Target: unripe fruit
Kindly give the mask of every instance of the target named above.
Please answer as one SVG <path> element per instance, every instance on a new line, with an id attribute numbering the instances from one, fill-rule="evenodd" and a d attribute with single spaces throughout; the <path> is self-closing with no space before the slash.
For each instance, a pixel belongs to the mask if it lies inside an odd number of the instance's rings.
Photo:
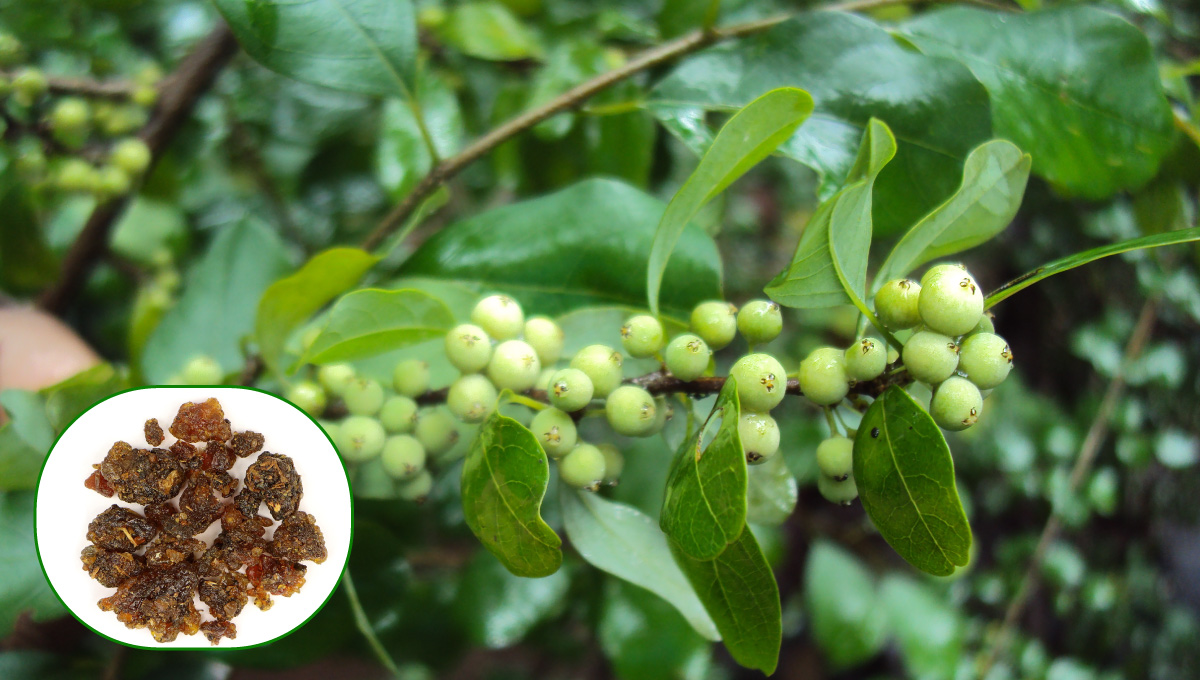
<path id="1" fill-rule="evenodd" d="M 320 427 L 332 442 L 336 443 L 338 441 L 340 433 L 340 424 L 336 422 L 325 420 L 318 420 L 317 422 Z"/>
<path id="2" fill-rule="evenodd" d="M 576 368 L 567 368 L 556 371 L 551 378 L 548 393 L 550 403 L 557 408 L 567 412 L 573 412 L 583 408 L 592 400 L 594 390 L 592 382 L 586 373 Z"/>
<path id="3" fill-rule="evenodd" d="M 426 392 L 429 388 L 431 378 L 429 365 L 426 361 L 415 359 L 409 359 L 398 362 L 393 371 L 393 386 L 397 393 L 406 397 L 416 397 Z"/>
<path id="4" fill-rule="evenodd" d="M 19 153 L 15 161 L 15 166 L 21 177 L 27 181 L 31 182 L 41 179 L 47 165 L 47 159 L 40 145 L 34 144 L 32 145 L 22 145 L 18 147 Z"/>
<path id="5" fill-rule="evenodd" d="M 991 312 L 985 311 L 976 327 L 970 331 L 968 335 L 971 335 L 979 333 L 995 333 L 995 328 L 993 316 Z"/>
<path id="6" fill-rule="evenodd" d="M 10 66 L 20 61 L 23 56 L 24 49 L 19 39 L 13 35 L 8 33 L 0 33 L 0 66 Z"/>
<path id="7" fill-rule="evenodd" d="M 784 398 L 787 386 L 787 378 L 782 365 L 772 356 L 762 352 L 741 357 L 732 367 L 729 375 L 737 381 L 737 390 L 742 410 L 765 413 L 776 407 Z"/>
<path id="8" fill-rule="evenodd" d="M 55 105 L 49 116 L 49 122 L 56 140 L 71 148 L 76 148 L 82 145 L 86 139 L 90 118 L 90 109 L 86 101 L 78 98 L 71 97 L 59 100 Z"/>
<path id="9" fill-rule="evenodd" d="M 636 315 L 627 320 L 620 330 L 623 347 L 632 357 L 639 358 L 651 357 L 664 348 L 666 340 L 661 323 L 654 317 L 647 315 Z"/>
<path id="10" fill-rule="evenodd" d="M 375 380 L 363 378 L 359 378 L 348 383 L 342 394 L 342 398 L 349 413 L 353 415 L 373 416 L 377 414 L 383 405 L 385 395 L 382 386 Z"/>
<path id="11" fill-rule="evenodd" d="M 851 379 L 858 381 L 869 381 L 879 376 L 887 366 L 887 350 L 884 344 L 872 338 L 863 338 L 845 350 L 845 368 L 847 376 Z"/>
<path id="12" fill-rule="evenodd" d="M 86 161 L 79 158 L 68 158 L 59 165 L 55 178 L 55 184 L 60 190 L 68 192 L 90 192 L 96 189 L 100 183 L 98 173 L 94 167 Z"/>
<path id="13" fill-rule="evenodd" d="M 151 151 L 144 141 L 138 138 L 129 138 L 120 141 L 114 145 L 110 154 L 110 162 L 123 170 L 132 177 L 140 176 L 148 168 L 151 161 Z"/>
<path id="14" fill-rule="evenodd" d="M 1013 366 L 1013 354 L 1007 342 L 1001 337 L 989 332 L 980 332 L 968 336 L 962 343 L 959 354 L 959 369 L 980 389 L 992 389 L 1002 383 L 1007 377 Z"/>
<path id="15" fill-rule="evenodd" d="M 839 435 L 834 435 L 822 441 L 818 446 L 816 452 L 816 458 L 819 469 L 823 475 L 835 481 L 844 481 L 851 475 L 853 468 L 853 440 Z"/>
<path id="16" fill-rule="evenodd" d="M 397 496 L 403 500 L 415 502 L 419 504 L 424 503 L 428 496 L 432 490 L 434 481 L 430 473 L 427 469 L 423 470 L 411 479 L 399 484 L 397 488 Z"/>
<path id="17" fill-rule="evenodd" d="M 603 455 L 605 463 L 605 473 L 603 479 L 604 484 L 614 485 L 618 483 L 624 466 L 624 459 L 623 455 L 617 447 L 610 443 L 604 443 L 597 446 Z"/>
<path id="18" fill-rule="evenodd" d="M 131 100 L 139 106 L 147 108 L 151 107 L 156 103 L 158 96 L 157 88 L 151 86 L 142 85 L 135 87 L 131 95 Z"/>
<path id="19" fill-rule="evenodd" d="M 961 431 L 975 424 L 983 409 L 983 398 L 978 388 L 971 381 L 954 375 L 940 384 L 934 392 L 930 405 L 930 413 L 938 425 L 944 429 L 952 431 Z"/>
<path id="20" fill-rule="evenodd" d="M 385 400 L 379 414 L 379 420 L 388 433 L 407 433 L 412 431 L 415 425 L 418 407 L 415 401 L 409 397 L 401 395 L 393 395 Z"/>
<path id="21" fill-rule="evenodd" d="M 223 383 L 224 372 L 218 362 L 213 357 L 205 355 L 199 355 L 191 358 L 182 369 L 181 376 L 185 384 L 196 385 L 216 385 Z"/>
<path id="22" fill-rule="evenodd" d="M 622 385 L 609 394 L 606 401 L 605 409 L 608 422 L 617 433 L 628 436 L 645 436 L 651 433 L 655 425 L 657 410 L 654 398 L 643 388 L 631 385 Z"/>
<path id="23" fill-rule="evenodd" d="M 593 390 L 593 397 L 601 398 L 605 397 L 620 385 L 622 378 L 622 356 L 610 347 L 598 344 L 584 347 L 571 359 L 570 366 L 584 372 L 592 382 Z"/>
<path id="24" fill-rule="evenodd" d="M 674 415 L 673 409 L 664 396 L 657 396 L 655 399 L 655 420 L 653 425 L 646 436 L 657 434 L 663 430 L 666 424 Z"/>
<path id="25" fill-rule="evenodd" d="M 107 165 L 97 170 L 95 191 L 102 198 L 109 198 L 123 195 L 129 192 L 131 185 L 131 179 L 125 172 L 116 166 Z"/>
<path id="26" fill-rule="evenodd" d="M 665 361 L 668 371 L 673 375 L 681 380 L 690 381 L 700 377 L 708 368 L 711 358 L 712 352 L 703 339 L 696 335 L 684 334 L 672 339 L 665 351 Z"/>
<path id="27" fill-rule="evenodd" d="M 386 434 L 383 427 L 378 420 L 369 416 L 351 415 L 344 419 L 340 424 L 336 440 L 337 447 L 343 458 L 350 462 L 360 462 L 372 459 L 379 455 L 383 449 L 386 438 Z"/>
<path id="28" fill-rule="evenodd" d="M 719 301 L 708 301 L 700 304 L 693 310 L 690 320 L 690 327 L 693 332 L 705 341 L 709 348 L 715 351 L 723 348 L 731 342 L 737 330 L 737 307 L 727 302 Z"/>
<path id="29" fill-rule="evenodd" d="M 493 338 L 499 341 L 517 337 L 521 334 L 524 327 L 524 314 L 519 304 L 513 298 L 503 295 L 493 295 L 484 298 L 478 302 L 471 314 L 471 321 L 482 328 Z"/>
<path id="30" fill-rule="evenodd" d="M 823 475 L 818 477 L 817 482 L 818 490 L 827 501 L 843 505 L 850 505 L 852 501 L 859 496 L 854 478 L 850 477 L 842 481 L 837 481 Z"/>
<path id="31" fill-rule="evenodd" d="M 17 72 L 14 76 L 11 84 L 15 101 L 22 106 L 28 107 L 35 103 L 48 90 L 48 81 L 40 69 L 29 67 Z"/>
<path id="32" fill-rule="evenodd" d="M 951 336 L 959 336 L 971 331 L 979 322 L 983 313 L 984 301 L 982 292 L 973 278 L 961 265 L 940 265 L 930 269 L 922 278 L 919 300 L 919 310 L 922 321 L 932 330 Z"/>
<path id="33" fill-rule="evenodd" d="M 447 396 L 446 403 L 451 412 L 464 421 L 470 423 L 479 423 L 486 419 L 495 408 L 498 395 L 497 389 L 488 378 L 478 374 L 470 374 L 459 377 L 450 387 Z"/>
<path id="34" fill-rule="evenodd" d="M 292 386 L 287 393 L 286 397 L 288 401 L 292 403 L 313 417 L 318 417 L 323 413 L 326 406 L 326 396 L 324 391 L 318 384 L 308 381 L 302 381 Z"/>
<path id="35" fill-rule="evenodd" d="M 798 379 L 801 392 L 811 401 L 819 405 L 832 405 L 838 403 L 845 397 L 849 390 L 848 377 L 846 373 L 844 352 L 832 347 L 822 347 L 811 352 L 799 365 Z"/>
<path id="36" fill-rule="evenodd" d="M 536 352 L 529 344 L 521 340 L 507 340 L 497 346 L 488 365 L 487 374 L 499 389 L 509 389 L 515 392 L 522 392 L 534 386 L 541 371 L 541 365 Z"/>
<path id="37" fill-rule="evenodd" d="M 559 471 L 562 481 L 574 488 L 592 490 L 596 490 L 605 477 L 607 472 L 604 454 L 596 446 L 585 443 L 578 444 L 559 461 Z"/>
<path id="38" fill-rule="evenodd" d="M 346 388 L 355 377 L 354 368 L 348 364 L 331 364 L 320 367 L 318 371 L 318 380 L 329 395 L 340 396 L 344 393 Z"/>
<path id="39" fill-rule="evenodd" d="M 458 370 L 464 373 L 477 373 L 487 367 L 492 355 L 492 349 L 488 333 L 478 326 L 470 324 L 462 324 L 452 329 L 445 338 L 444 348 L 448 359 Z"/>
<path id="40" fill-rule="evenodd" d="M 886 328 L 894 331 L 908 329 L 920 323 L 919 304 L 919 296 L 922 290 L 921 285 L 906 279 L 897 279 L 885 283 L 876 293 L 874 299 L 875 311 Z"/>
<path id="41" fill-rule="evenodd" d="M 569 451 L 574 448 L 577 442 L 577 429 L 575 423 L 567 413 L 555 408 L 546 408 L 536 414 L 529 426 L 542 448 L 549 457 L 556 459 L 563 457 Z"/>
<path id="42" fill-rule="evenodd" d="M 561 357 L 565 337 L 561 328 L 553 321 L 545 317 L 532 317 L 525 322 L 524 331 L 524 339 L 536 352 L 543 366 L 550 366 L 557 362 Z"/>
<path id="43" fill-rule="evenodd" d="M 902 355 L 904 363 L 910 375 L 916 380 L 930 384 L 936 384 L 950 377 L 958 366 L 958 347 L 950 337 L 930 331 L 921 331 L 910 337 L 903 347 Z"/>
<path id="44" fill-rule="evenodd" d="M 397 480 L 406 480 L 414 477 L 425 469 L 426 455 L 425 449 L 416 438 L 406 434 L 401 434 L 387 438 L 381 453 L 381 463 L 388 475 Z"/>
<path id="45" fill-rule="evenodd" d="M 414 430 L 414 435 L 430 455 L 438 455 L 450 449 L 457 441 L 459 436 L 453 419 L 449 414 L 441 410 L 427 410 L 419 413 Z"/>
<path id="46" fill-rule="evenodd" d="M 543 368 L 539 374 L 534 387 L 539 390 L 545 391 L 549 391 L 552 378 L 557 371 L 555 368 Z"/>
<path id="47" fill-rule="evenodd" d="M 738 424 L 738 431 L 744 453 L 748 464 L 760 464 L 767 461 L 779 451 L 780 435 L 776 421 L 767 413 L 741 413 Z"/>
<path id="48" fill-rule="evenodd" d="M 777 337 L 782 329 L 782 318 L 780 306 L 773 301 L 755 300 L 744 305 L 737 313 L 736 320 L 738 330 L 749 343 L 756 344 L 769 342 Z"/>

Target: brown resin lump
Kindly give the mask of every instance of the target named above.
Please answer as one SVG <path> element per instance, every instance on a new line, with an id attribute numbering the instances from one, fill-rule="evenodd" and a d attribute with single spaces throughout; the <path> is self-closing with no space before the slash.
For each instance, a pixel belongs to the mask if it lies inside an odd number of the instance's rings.
<path id="1" fill-rule="evenodd" d="M 115 594 L 99 601 L 100 610 L 114 612 L 119 620 L 129 628 L 148 628 L 157 642 L 171 642 L 181 633 L 191 636 L 200 630 L 201 617 L 193 602 L 197 593 L 198 577 L 195 564 L 184 562 L 177 565 L 145 569 L 139 574 L 122 582 Z"/>
<path id="2" fill-rule="evenodd" d="M 84 484 L 85 488 L 93 490 L 105 497 L 110 498 L 114 495 L 115 491 L 103 476 L 97 468 L 85 479 Z"/>
<path id="3" fill-rule="evenodd" d="M 230 621 L 224 620 L 215 620 L 207 622 L 201 624 L 200 629 L 207 640 L 214 645 L 218 645 L 221 638 L 236 639 L 236 625 Z"/>
<path id="4" fill-rule="evenodd" d="M 284 519 L 279 527 L 275 530 L 271 544 L 270 552 L 276 557 L 293 562 L 309 560 L 319 564 L 325 561 L 327 553 L 322 533 L 313 516 L 303 511 L 298 511 L 292 515 Z"/>
<path id="5" fill-rule="evenodd" d="M 176 536 L 164 531 L 147 545 L 145 556 L 146 565 L 155 566 L 163 566 L 177 564 L 187 561 L 191 561 L 206 550 L 207 546 L 203 541 L 196 539 Z"/>
<path id="6" fill-rule="evenodd" d="M 107 550 L 90 545 L 83 549 L 80 557 L 84 571 L 88 572 L 89 576 L 105 587 L 114 588 L 127 579 L 137 575 L 145 568 L 143 558 L 132 553 Z"/>
<path id="7" fill-rule="evenodd" d="M 86 538 L 96 546 L 108 550 L 127 552 L 132 552 L 152 539 L 158 532 L 158 528 L 143 516 L 129 509 L 114 504 L 95 517 L 88 527 Z"/>
<path id="8" fill-rule="evenodd" d="M 233 436 L 229 421 L 225 419 L 223 411 L 218 399 L 210 398 L 201 403 L 187 402 L 181 405 L 169 430 L 172 435 L 181 440 L 194 443 L 214 440 L 227 441 Z"/>
<path id="9" fill-rule="evenodd" d="M 277 520 L 292 514 L 298 507 L 303 494 L 302 483 L 291 458 L 283 454 L 263 453 L 247 470 L 245 477 L 245 488 L 251 492 L 261 495 L 272 517 Z"/>
<path id="10" fill-rule="evenodd" d="M 230 442 L 230 446 L 238 458 L 244 458 L 261 450 L 263 446 L 265 439 L 261 433 L 249 431 L 235 433 Z"/>
<path id="11" fill-rule="evenodd" d="M 216 619 L 229 620 L 239 615 L 249 599 L 247 593 L 250 587 L 249 579 L 240 573 L 223 570 L 215 570 L 201 577 L 199 584 L 199 597 Z"/>
<path id="12" fill-rule="evenodd" d="M 147 442 L 150 446 L 155 447 L 161 445 L 164 439 L 164 434 L 162 429 L 156 418 L 151 418 L 144 423 L 144 435 Z"/>
<path id="13" fill-rule="evenodd" d="M 162 520 L 162 527 L 166 531 L 179 536 L 194 536 L 203 532 L 222 515 L 222 503 L 214 494 L 211 480 L 202 472 L 191 472 L 187 486 L 180 497 L 178 512 L 169 515 Z"/>
<path id="14" fill-rule="evenodd" d="M 100 465 L 100 472 L 122 501 L 146 505 L 167 500 L 177 494 L 184 481 L 184 476 L 171 453 L 164 449 L 135 449 L 125 441 L 115 442 Z"/>

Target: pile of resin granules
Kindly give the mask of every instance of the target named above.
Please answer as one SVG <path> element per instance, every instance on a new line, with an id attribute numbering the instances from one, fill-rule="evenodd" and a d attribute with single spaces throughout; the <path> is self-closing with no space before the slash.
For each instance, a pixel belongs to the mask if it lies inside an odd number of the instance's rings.
<path id="1" fill-rule="evenodd" d="M 271 608 L 271 595 L 287 597 L 301 590 L 307 569 L 300 561 L 324 562 L 327 554 L 322 533 L 312 516 L 298 509 L 304 489 L 291 457 L 264 451 L 247 469 L 242 487 L 228 472 L 236 458 L 246 458 L 260 452 L 265 438 L 256 432 L 233 432 L 218 400 L 211 398 L 201 403 L 183 403 L 168 431 L 178 440 L 167 448 L 138 449 L 123 441 L 116 442 L 84 484 L 102 495 L 144 506 L 144 514 L 115 504 L 90 521 L 86 538 L 92 543 L 80 554 L 84 570 L 104 587 L 117 588 L 116 594 L 99 600 L 100 609 L 113 612 L 128 628 L 148 628 L 156 642 L 168 642 L 201 631 L 214 646 L 223 638 L 237 637 L 233 621 L 251 597 L 262 611 Z M 156 418 L 145 422 L 145 439 L 152 448 L 163 444 L 164 434 Z M 222 531 L 210 545 L 196 538 L 219 519 Z M 273 519 L 281 521 L 270 540 L 264 537 L 273 520 L 257 513 L 263 503 Z M 197 595 L 214 619 L 204 622 L 193 601 Z"/>

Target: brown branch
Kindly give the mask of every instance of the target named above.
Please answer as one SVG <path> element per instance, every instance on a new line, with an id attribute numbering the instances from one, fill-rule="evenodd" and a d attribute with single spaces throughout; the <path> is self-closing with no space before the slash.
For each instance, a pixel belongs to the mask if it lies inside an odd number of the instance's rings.
<path id="1" fill-rule="evenodd" d="M 232 33 L 222 22 L 192 50 L 179 66 L 161 85 L 157 110 L 138 135 L 151 150 L 151 169 L 160 158 L 179 128 L 187 119 L 200 96 L 207 91 L 220 71 L 236 52 L 237 43 Z M 47 311 L 58 314 L 62 313 L 80 291 L 92 269 L 106 249 L 112 228 L 129 201 L 126 196 L 97 205 L 64 258 L 59 279 L 40 296 L 38 305 Z"/>
<path id="2" fill-rule="evenodd" d="M 84 78 L 56 77 L 47 77 L 47 85 L 50 93 L 64 95 L 80 95 L 93 98 L 122 100 L 130 98 L 136 89 L 133 83 L 122 80 L 100 81 Z M 0 78 L 11 80 L 16 73 L 6 71 L 0 71 Z"/>

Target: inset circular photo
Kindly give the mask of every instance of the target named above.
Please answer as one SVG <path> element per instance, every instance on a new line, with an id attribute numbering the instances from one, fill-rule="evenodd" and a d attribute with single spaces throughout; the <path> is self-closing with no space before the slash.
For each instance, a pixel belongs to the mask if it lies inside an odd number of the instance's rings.
<path id="1" fill-rule="evenodd" d="M 352 536 L 352 502 L 347 474 L 329 437 L 307 414 L 274 395 L 243 387 L 152 387 L 120 393 L 91 407 L 64 431 L 48 455 L 38 485 L 35 525 L 38 554 L 49 582 L 70 613 L 98 633 L 126 645 L 149 648 L 235 648 L 265 644 L 296 630 L 320 609 L 335 589 L 347 562 Z"/>

